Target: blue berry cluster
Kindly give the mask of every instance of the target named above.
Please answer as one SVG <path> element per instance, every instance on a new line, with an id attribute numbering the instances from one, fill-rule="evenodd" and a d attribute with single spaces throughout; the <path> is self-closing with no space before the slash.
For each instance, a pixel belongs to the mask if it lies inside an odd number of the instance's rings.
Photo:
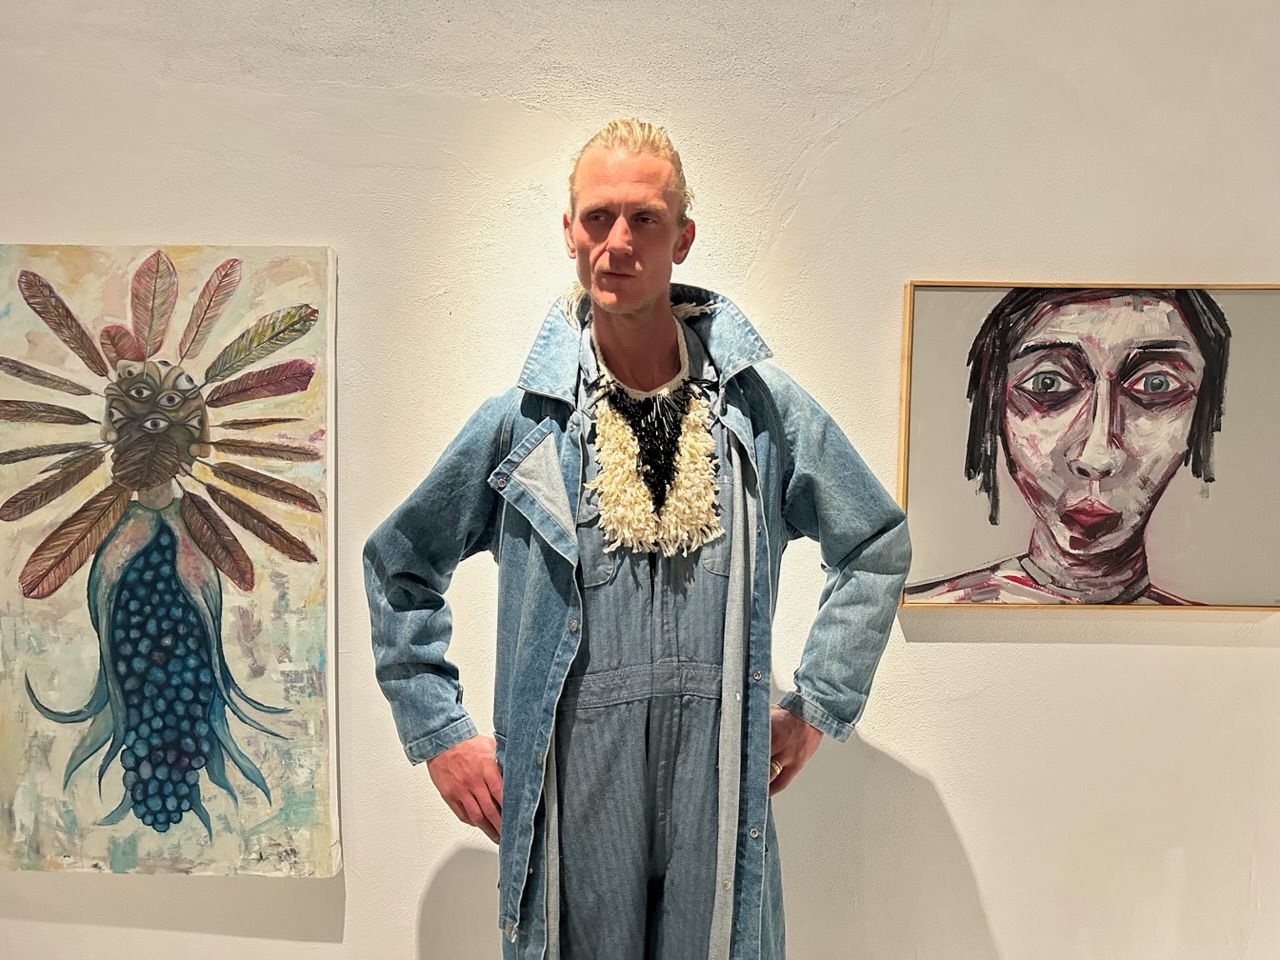
<path id="1" fill-rule="evenodd" d="M 207 718 L 214 685 L 208 638 L 197 612 L 185 594 L 175 573 L 176 543 L 172 533 L 163 524 L 147 546 L 130 561 L 121 578 L 112 612 L 112 658 L 126 708 L 121 762 L 124 768 L 123 783 L 132 800 L 132 813 L 146 825 L 162 833 L 200 802 L 200 772 L 218 745 Z"/>

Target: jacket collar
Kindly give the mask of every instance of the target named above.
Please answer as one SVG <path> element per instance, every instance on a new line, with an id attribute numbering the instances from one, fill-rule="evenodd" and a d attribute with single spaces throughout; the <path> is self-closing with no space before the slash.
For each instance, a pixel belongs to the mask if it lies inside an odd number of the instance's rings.
<path id="1" fill-rule="evenodd" d="M 739 309 L 726 297 L 703 288 L 673 283 L 670 288 L 673 312 L 686 322 L 703 343 L 724 384 L 744 369 L 772 356 L 772 352 Z M 562 297 L 549 310 L 531 349 L 517 385 L 525 391 L 558 398 L 573 404 L 579 357 L 580 332 L 590 310 L 590 299 L 584 296 L 575 309 Z"/>

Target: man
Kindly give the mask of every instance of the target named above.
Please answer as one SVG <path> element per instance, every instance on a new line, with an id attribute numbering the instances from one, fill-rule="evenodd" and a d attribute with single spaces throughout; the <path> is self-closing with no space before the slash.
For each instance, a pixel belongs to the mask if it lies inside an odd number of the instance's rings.
<path id="1" fill-rule="evenodd" d="M 825 412 L 787 376 L 766 362 L 771 353 L 735 306 L 716 293 L 671 283 L 672 266 L 685 260 L 696 235 L 681 160 L 661 127 L 623 119 L 604 126 L 576 157 L 563 229 L 579 285 L 549 311 L 516 387 L 482 404 L 419 487 L 370 537 L 364 554 L 377 672 L 411 762 L 426 762 L 435 787 L 458 816 L 500 842 L 500 917 L 505 957 L 618 960 L 776 960 L 784 956 L 780 873 L 769 796 L 791 783 L 826 734 L 845 741 L 861 713 L 910 562 L 905 518 Z M 500 566 L 494 738 L 481 737 L 463 707 L 457 670 L 446 658 L 451 616 L 443 595 L 458 562 L 489 549 Z M 817 538 L 829 578 L 790 693 L 770 707 L 770 636 L 781 554 L 788 539 Z"/>

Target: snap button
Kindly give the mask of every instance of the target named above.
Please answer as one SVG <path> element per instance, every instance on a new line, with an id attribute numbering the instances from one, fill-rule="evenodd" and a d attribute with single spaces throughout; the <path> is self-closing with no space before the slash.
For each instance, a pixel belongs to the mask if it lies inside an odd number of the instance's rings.
<path id="1" fill-rule="evenodd" d="M 568 622 L 568 628 L 571 633 L 576 633 L 579 628 L 579 623 L 577 619 L 571 618 Z"/>
<path id="2" fill-rule="evenodd" d="M 731 886 L 731 881 L 727 879 L 722 881 L 722 888 L 725 890 L 729 890 Z"/>
<path id="3" fill-rule="evenodd" d="M 761 671 L 755 671 L 753 674 L 753 678 L 755 681 L 759 681 L 762 679 L 762 675 Z"/>
<path id="4" fill-rule="evenodd" d="M 750 837 L 754 839 L 759 837 L 759 833 L 758 829 L 753 827 L 749 830 Z"/>
<path id="5" fill-rule="evenodd" d="M 496 481 L 497 488 L 501 489 L 505 488 L 506 482 L 506 477 L 499 477 Z"/>

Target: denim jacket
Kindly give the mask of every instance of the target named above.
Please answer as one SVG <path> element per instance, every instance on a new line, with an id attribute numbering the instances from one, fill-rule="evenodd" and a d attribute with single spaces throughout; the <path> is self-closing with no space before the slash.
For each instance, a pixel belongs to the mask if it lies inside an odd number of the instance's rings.
<path id="1" fill-rule="evenodd" d="M 457 668 L 447 657 L 452 617 L 445 593 L 458 562 L 489 550 L 498 564 L 497 657 L 493 720 L 504 784 L 499 869 L 499 921 L 506 960 L 542 960 L 547 949 L 547 882 L 545 785 L 556 707 L 577 647 L 582 606 L 575 518 L 581 489 L 583 425 L 574 403 L 580 328 L 588 302 L 572 317 L 560 301 L 548 312 L 515 388 L 488 400 L 473 415 L 417 488 L 369 537 L 363 555 L 377 677 L 410 761 L 422 762 L 479 732 L 464 707 Z M 736 749 L 737 817 L 722 815 L 721 830 L 729 835 L 730 871 L 724 881 L 730 908 L 722 936 L 713 939 L 712 960 L 780 960 L 784 955 L 780 872 L 769 799 L 771 635 L 781 557 L 788 541 L 804 535 L 818 541 L 826 580 L 794 682 L 779 704 L 839 741 L 848 740 L 863 709 L 909 567 L 910 549 L 905 517 L 828 414 L 787 375 L 767 361 L 772 353 L 739 310 L 726 297 L 695 287 L 672 284 L 672 307 L 683 308 L 721 377 L 715 412 L 731 433 L 742 472 L 753 530 L 746 530 L 744 589 L 729 598 L 740 607 L 725 619 L 743 625 L 733 699 L 741 703 L 741 722 L 726 732 Z"/>

